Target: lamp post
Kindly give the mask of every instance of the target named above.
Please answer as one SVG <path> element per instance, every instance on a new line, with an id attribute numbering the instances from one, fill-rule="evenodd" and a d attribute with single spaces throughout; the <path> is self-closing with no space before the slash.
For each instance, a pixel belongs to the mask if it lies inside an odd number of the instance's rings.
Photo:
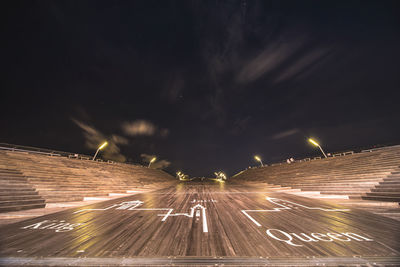
<path id="1" fill-rule="evenodd" d="M 108 145 L 108 142 L 106 141 L 100 146 L 99 146 L 92 160 L 94 161 L 99 151 L 103 149 L 104 147 Z"/>
<path id="2" fill-rule="evenodd" d="M 155 162 L 157 158 L 155 157 L 153 157 L 150 161 L 148 167 L 149 169 L 150 167 L 150 165 L 154 162 Z"/>
<path id="3" fill-rule="evenodd" d="M 254 156 L 254 159 L 259 162 L 260 162 L 261 166 L 262 168 L 263 166 L 263 164 L 261 158 L 258 156 Z"/>
<path id="4" fill-rule="evenodd" d="M 313 144 L 313 145 L 318 147 L 321 151 L 325 158 L 327 158 L 327 156 L 321 147 L 316 141 L 311 138 L 309 138 L 308 141 Z"/>
<path id="5" fill-rule="evenodd" d="M 187 180 L 188 176 L 189 175 L 186 175 L 180 171 L 179 171 L 176 173 L 178 178 L 179 178 L 180 181 L 184 181 Z"/>
<path id="6" fill-rule="evenodd" d="M 225 173 L 224 173 L 221 171 L 217 172 L 214 172 L 215 176 L 216 174 L 216 178 L 218 181 L 222 181 L 227 179 Z"/>

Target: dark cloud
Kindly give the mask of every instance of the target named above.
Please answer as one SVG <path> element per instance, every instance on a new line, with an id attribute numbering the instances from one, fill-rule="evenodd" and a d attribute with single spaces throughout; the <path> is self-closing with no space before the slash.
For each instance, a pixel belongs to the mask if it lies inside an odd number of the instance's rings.
<path id="1" fill-rule="evenodd" d="M 107 160 L 111 160 L 121 162 L 126 162 L 126 157 L 120 153 L 120 149 L 118 145 L 124 145 L 128 144 L 128 140 L 125 138 L 117 135 L 113 135 L 107 136 L 98 130 L 94 127 L 90 125 L 75 119 L 72 119 L 74 123 L 82 129 L 86 142 L 85 144 L 87 148 L 92 149 L 96 151 L 101 144 L 105 141 L 109 141 L 107 147 L 102 150 L 102 158 Z"/>
<path id="2" fill-rule="evenodd" d="M 168 129 L 164 128 L 160 130 L 159 133 L 161 137 L 166 138 L 170 133 L 170 131 Z"/>
<path id="3" fill-rule="evenodd" d="M 162 169 L 166 168 L 172 163 L 167 160 L 163 159 L 157 159 L 157 160 L 150 164 L 150 168 L 157 169 Z M 148 164 L 153 158 L 157 158 L 157 156 L 155 155 L 144 154 L 146 153 L 139 155 L 142 157 L 142 161 Z"/>
<path id="4" fill-rule="evenodd" d="M 185 83 L 184 77 L 182 73 L 178 71 L 177 71 L 173 73 L 166 79 L 165 87 L 161 93 L 162 98 L 166 99 L 169 103 L 175 103 L 180 100 L 183 96 Z"/>
<path id="5" fill-rule="evenodd" d="M 248 129 L 249 124 L 251 120 L 251 116 L 247 116 L 245 117 L 238 118 L 233 122 L 233 126 L 231 132 L 232 134 L 237 135 L 241 134 L 247 129 Z"/>

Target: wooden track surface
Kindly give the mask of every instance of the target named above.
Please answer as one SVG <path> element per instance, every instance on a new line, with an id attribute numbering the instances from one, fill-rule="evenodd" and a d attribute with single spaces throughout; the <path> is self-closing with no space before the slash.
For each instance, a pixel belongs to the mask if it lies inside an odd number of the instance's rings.
<path id="1" fill-rule="evenodd" d="M 218 182 L 197 183 L 189 182 L 161 190 L 108 201 L 40 217 L 5 226 L 0 228 L 0 254 L 2 258 L 22 257 L 109 257 L 113 258 L 186 256 L 203 257 L 267 257 L 274 258 L 317 257 L 384 257 L 400 259 L 400 222 L 362 211 L 351 209 L 334 204 L 283 193 L 276 192 L 267 188 L 256 188 L 245 186 L 236 186 Z"/>

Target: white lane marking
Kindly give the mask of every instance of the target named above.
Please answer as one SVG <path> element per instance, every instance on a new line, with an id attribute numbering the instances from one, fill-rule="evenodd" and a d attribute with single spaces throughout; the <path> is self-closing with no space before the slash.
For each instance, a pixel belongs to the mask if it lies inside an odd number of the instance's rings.
<path id="1" fill-rule="evenodd" d="M 195 214 L 195 210 L 197 210 L 196 212 L 196 217 L 197 215 L 197 211 L 200 212 L 200 208 L 201 210 L 202 216 L 203 232 L 208 232 L 208 228 L 206 214 L 205 210 L 206 208 L 199 204 L 196 205 L 190 209 L 190 213 L 177 213 L 173 214 L 170 212 L 166 214 L 158 214 L 158 216 L 164 216 L 163 221 L 164 221 L 170 216 L 185 216 L 191 218 L 193 218 Z"/>
<path id="2" fill-rule="evenodd" d="M 144 202 L 137 200 L 133 201 L 131 201 L 123 202 L 118 204 L 114 204 L 106 208 L 102 209 L 84 209 L 74 212 L 74 214 L 77 213 L 85 211 L 102 211 L 107 210 L 115 207 L 119 207 L 115 209 L 126 209 L 130 210 L 134 209 L 139 206 L 141 206 Z"/>
<path id="3" fill-rule="evenodd" d="M 162 220 L 162 222 L 166 221 L 166 220 L 173 210 L 174 209 L 170 209 L 167 214 L 166 213 Z"/>
<path id="4" fill-rule="evenodd" d="M 292 205 L 301 207 L 307 209 L 315 210 L 319 210 L 328 212 L 335 211 L 348 211 L 351 209 L 327 209 L 316 207 L 310 207 L 303 205 L 290 201 L 288 201 L 276 198 L 266 197 L 266 200 L 270 201 L 270 202 L 275 204 L 279 206 L 281 206 L 281 208 L 275 208 L 272 210 L 264 210 L 267 211 L 280 211 L 286 209 L 292 209 L 293 206 Z M 282 201 L 283 203 L 284 204 L 275 203 L 278 201 Z M 285 207 L 285 203 L 291 203 L 286 205 Z"/>
<path id="5" fill-rule="evenodd" d="M 281 206 L 279 207 L 268 210 L 241 210 L 249 219 L 259 227 L 261 227 L 261 224 L 256 221 L 253 217 L 248 214 L 248 212 L 279 212 L 283 210 L 291 210 L 292 208 L 297 209 L 300 207 L 311 210 L 319 210 L 327 212 L 344 211 L 348 211 L 351 209 L 327 209 L 316 207 L 310 207 L 293 202 L 280 199 L 276 198 L 266 197 L 266 200 L 276 205 Z M 278 203 L 276 203 L 280 201 L 283 202 L 282 204 Z"/>
<path id="6" fill-rule="evenodd" d="M 205 209 L 204 207 L 202 210 L 203 226 L 203 232 L 208 232 L 208 228 L 206 216 Z"/>
<path id="7" fill-rule="evenodd" d="M 243 210 L 241 211 L 251 220 L 259 227 L 261 227 L 261 224 L 260 224 L 252 217 L 246 212 L 249 211 L 255 211 L 253 210 L 245 210 L 247 211 Z"/>
<path id="8" fill-rule="evenodd" d="M 144 203 L 144 202 L 137 200 L 133 201 L 129 201 L 115 204 L 103 209 L 84 209 L 73 212 L 78 213 L 86 211 L 101 211 L 108 210 L 114 208 L 117 210 L 143 211 L 167 211 L 167 214 L 159 214 L 156 216 L 164 216 L 160 221 L 165 222 L 169 216 L 186 216 L 192 218 L 194 217 L 195 209 L 196 211 L 196 217 L 200 217 L 200 210 L 201 210 L 203 225 L 203 232 L 208 232 L 208 228 L 205 210 L 206 208 L 199 204 L 192 207 L 190 213 L 179 213 L 171 214 L 174 209 L 170 208 L 136 208 Z"/>
<path id="9" fill-rule="evenodd" d="M 121 206 L 115 209 L 119 210 L 123 210 L 127 209 L 128 210 L 132 210 L 139 206 L 140 206 L 145 202 L 139 201 L 127 201 L 129 202 L 124 202 L 120 204 L 119 205 Z"/>

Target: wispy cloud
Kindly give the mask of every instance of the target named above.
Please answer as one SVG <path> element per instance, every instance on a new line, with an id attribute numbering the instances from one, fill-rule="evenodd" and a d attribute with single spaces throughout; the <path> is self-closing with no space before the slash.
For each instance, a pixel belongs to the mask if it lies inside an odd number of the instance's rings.
<path id="1" fill-rule="evenodd" d="M 179 99 L 183 97 L 183 92 L 185 84 L 185 81 L 182 73 L 178 71 L 174 71 L 176 72 L 172 72 L 170 76 L 165 82 L 166 85 L 164 89 L 161 93 L 161 97 L 165 99 L 170 103 L 176 103 Z"/>
<path id="2" fill-rule="evenodd" d="M 233 126 L 231 130 L 231 132 L 233 135 L 237 135 L 240 134 L 245 131 L 248 125 L 251 120 L 251 116 L 246 116 L 248 117 L 242 117 L 238 118 L 234 121 Z"/>
<path id="3" fill-rule="evenodd" d="M 163 159 L 161 160 L 157 160 L 150 165 L 150 168 L 157 169 L 163 169 L 167 167 L 172 163 L 167 160 Z M 141 155 L 143 162 L 148 163 L 155 157 L 156 157 L 156 155 L 142 154 Z"/>
<path id="4" fill-rule="evenodd" d="M 239 82 L 245 83 L 246 82 L 251 82 L 272 71 L 275 70 L 291 56 L 297 52 L 304 43 L 302 39 L 290 42 L 286 41 L 276 41 L 272 44 L 267 46 L 263 51 L 253 58 L 248 61 L 244 66 L 239 73 L 237 80 Z"/>
<path id="5" fill-rule="evenodd" d="M 117 145 L 124 145 L 128 144 L 128 140 L 121 136 L 113 134 L 109 136 L 102 133 L 93 126 L 78 120 L 72 118 L 72 121 L 77 125 L 83 130 L 83 134 L 85 138 L 85 144 L 87 148 L 91 149 L 96 150 L 100 144 L 106 140 L 108 141 L 108 145 L 102 152 L 102 156 L 104 159 L 117 161 L 120 162 L 126 162 L 126 157 L 120 153 L 120 149 Z"/>
<path id="6" fill-rule="evenodd" d="M 170 132 L 168 129 L 164 128 L 159 131 L 160 136 L 164 138 L 168 136 Z"/>
<path id="7" fill-rule="evenodd" d="M 127 145 L 129 142 L 127 138 L 117 135 L 111 135 L 111 139 L 113 143 L 114 142 L 116 144 Z"/>
<path id="8" fill-rule="evenodd" d="M 306 72 L 311 68 L 320 63 L 323 58 L 327 55 L 329 54 L 330 50 L 328 49 L 324 49 L 320 48 L 307 53 L 297 60 L 293 62 L 290 66 L 281 72 L 279 76 L 275 79 L 275 82 L 282 82 L 287 80 L 298 76 L 301 75 Z"/>
<path id="9" fill-rule="evenodd" d="M 280 132 L 272 136 L 271 139 L 276 140 L 288 137 L 293 135 L 299 132 L 299 129 L 295 128 L 296 129 L 285 130 L 287 131 Z"/>
<path id="10" fill-rule="evenodd" d="M 145 135 L 149 136 L 153 135 L 156 131 L 156 126 L 152 123 L 150 121 L 142 120 L 137 120 L 135 121 L 129 122 L 125 122 L 122 124 L 122 128 L 125 134 L 131 136 Z"/>
<path id="11" fill-rule="evenodd" d="M 169 134 L 170 133 L 169 129 L 165 128 L 161 128 L 157 126 L 153 123 L 147 120 L 136 120 L 134 121 L 128 121 L 121 123 L 121 127 L 125 135 L 130 136 L 158 136 L 164 138 L 166 138 Z"/>

